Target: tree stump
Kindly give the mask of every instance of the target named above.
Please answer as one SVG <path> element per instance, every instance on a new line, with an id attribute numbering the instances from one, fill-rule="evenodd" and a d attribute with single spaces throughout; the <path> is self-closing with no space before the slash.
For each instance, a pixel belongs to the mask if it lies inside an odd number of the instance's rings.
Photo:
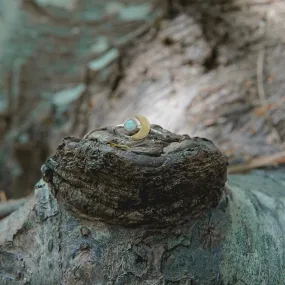
<path id="1" fill-rule="evenodd" d="M 284 177 L 278 172 L 258 172 L 248 175 L 231 177 L 229 186 L 225 186 L 226 181 L 227 159 L 213 143 L 207 139 L 174 134 L 153 124 L 152 128 L 162 134 L 150 134 L 144 140 L 134 141 L 123 135 L 120 129 L 115 130 L 111 127 L 101 128 L 88 133 L 84 138 L 67 137 L 61 141 L 55 154 L 48 159 L 42 168 L 43 179 L 37 184 L 34 197 L 24 206 L 0 222 L 0 284 L 28 284 L 32 285 L 83 284 L 210 284 L 285 284 L 284 249 Z"/>

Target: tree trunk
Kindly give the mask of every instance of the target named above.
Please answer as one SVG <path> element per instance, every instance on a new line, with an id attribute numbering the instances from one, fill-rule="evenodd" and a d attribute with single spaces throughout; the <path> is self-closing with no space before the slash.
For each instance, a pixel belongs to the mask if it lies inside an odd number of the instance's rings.
<path id="1" fill-rule="evenodd" d="M 153 129 L 161 133 L 149 134 L 146 139 L 138 141 L 130 140 L 121 129 L 103 128 L 90 132 L 83 138 L 66 137 L 59 145 L 55 154 L 48 159 L 42 168 L 43 178 L 37 185 L 34 197 L 24 206 L 0 222 L 0 284 L 58 285 L 132 284 L 219 284 L 268 285 L 285 283 L 284 224 L 285 183 L 284 174 L 280 171 L 258 171 L 242 176 L 231 176 L 226 186 L 227 159 L 209 140 L 174 134 L 153 124 Z"/>
<path id="2" fill-rule="evenodd" d="M 39 167 L 63 136 L 70 135 L 81 137 L 91 127 L 120 123 L 133 113 L 144 113 L 153 121 L 175 132 L 203 136 L 213 140 L 229 158 L 230 163 L 245 161 L 262 154 L 276 153 L 284 148 L 285 131 L 284 92 L 284 5 L 279 1 L 235 0 L 229 1 L 167 1 L 170 19 L 161 20 L 161 13 L 165 8 L 161 1 L 139 1 L 133 6 L 134 0 L 118 2 L 100 1 L 4 0 L 0 4 L 0 48 L 2 84 L 0 88 L 0 188 L 14 198 L 28 192 L 40 174 Z M 284 170 L 256 171 L 246 175 L 229 176 L 226 187 L 226 158 L 209 140 L 171 133 L 153 124 L 162 135 L 151 135 L 143 142 L 132 142 L 110 128 L 101 128 L 82 138 L 68 137 L 61 142 L 55 154 L 47 160 L 42 169 L 43 179 L 36 186 L 35 195 L 21 208 L 0 222 L 0 284 L 52 285 L 65 284 L 126 284 L 285 285 L 284 196 Z M 1 215 L 8 214 L 6 208 Z"/>
<path id="3" fill-rule="evenodd" d="M 186 133 L 211 139 L 229 158 L 229 164 L 246 163 L 255 157 L 274 154 L 284 151 L 285 129 L 283 76 L 284 71 L 284 4 L 278 1 L 240 0 L 218 1 L 195 0 L 151 1 L 131 0 L 127 1 L 55 0 L 26 0 L 18 1 L 2 0 L 0 10 L 0 74 L 3 80 L 0 89 L 0 191 L 5 191 L 8 198 L 16 198 L 28 193 L 40 176 L 39 168 L 48 155 L 53 152 L 60 139 L 67 135 L 81 136 L 91 127 L 116 124 L 131 114 L 144 113 L 153 121 L 177 133 Z M 167 7 L 169 18 L 161 20 Z M 284 153 L 281 160 L 285 162 Z"/>

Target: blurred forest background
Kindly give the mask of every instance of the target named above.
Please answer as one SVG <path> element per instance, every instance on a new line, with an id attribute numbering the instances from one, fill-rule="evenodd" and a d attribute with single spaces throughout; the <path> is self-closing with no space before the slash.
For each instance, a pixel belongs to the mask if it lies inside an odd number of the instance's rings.
<path id="1" fill-rule="evenodd" d="M 40 167 L 47 157 L 54 152 L 61 139 L 66 136 L 82 136 L 92 128 L 123 123 L 125 119 L 136 114 L 146 115 L 152 124 L 158 124 L 173 132 L 205 137 L 212 140 L 229 158 L 229 174 L 257 167 L 285 163 L 285 48 L 285 2 L 281 0 L 115 0 L 0 0 L 0 196 L 2 200 L 19 198 L 29 194 L 41 176 Z"/>

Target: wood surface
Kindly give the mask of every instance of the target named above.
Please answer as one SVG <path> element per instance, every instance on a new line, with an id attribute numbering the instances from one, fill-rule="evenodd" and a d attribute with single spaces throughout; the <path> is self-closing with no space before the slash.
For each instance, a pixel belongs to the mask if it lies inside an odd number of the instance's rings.
<path id="1" fill-rule="evenodd" d="M 199 284 L 229 284 L 259 285 L 264 284 L 285 284 L 284 255 L 284 222 L 285 184 L 284 171 L 256 171 L 246 175 L 230 176 L 226 185 L 227 158 L 209 140 L 174 134 L 156 125 L 151 126 L 162 131 L 161 135 L 153 134 L 140 142 L 123 136 L 120 129 L 114 132 L 112 127 L 101 128 L 90 132 L 83 138 L 68 137 L 62 140 L 53 156 L 48 159 L 42 168 L 43 178 L 37 185 L 34 196 L 22 207 L 0 222 L 0 284 L 28 284 L 33 285 L 70 284 Z"/>

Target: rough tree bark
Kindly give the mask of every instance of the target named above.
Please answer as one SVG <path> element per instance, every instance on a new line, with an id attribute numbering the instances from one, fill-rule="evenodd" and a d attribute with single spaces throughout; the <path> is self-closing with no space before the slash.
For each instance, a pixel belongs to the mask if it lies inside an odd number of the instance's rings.
<path id="1" fill-rule="evenodd" d="M 207 139 L 174 134 L 156 125 L 151 126 L 163 133 L 150 135 L 144 141 L 132 141 L 110 127 L 98 129 L 89 133 L 83 138 L 67 137 L 61 141 L 55 154 L 48 159 L 42 168 L 43 178 L 37 185 L 34 197 L 24 206 L 0 222 L 0 284 L 56 285 L 87 284 L 169 284 L 231 285 L 235 284 L 252 285 L 280 285 L 285 283 L 285 270 L 284 209 L 285 197 L 284 186 L 285 180 L 282 172 L 259 171 L 248 175 L 231 177 L 227 186 L 227 158 Z"/>
<path id="2" fill-rule="evenodd" d="M 81 0 L 58 1 L 52 0 L 26 0 L 18 1 L 2 0 L 0 4 L 0 74 L 3 80 L 0 89 L 0 190 L 5 191 L 8 198 L 18 197 L 28 193 L 40 176 L 39 168 L 48 154 L 52 153 L 61 138 L 67 135 L 81 136 L 89 126 L 93 128 L 103 125 L 112 125 L 132 114 L 142 113 L 155 122 L 177 133 L 186 133 L 211 139 L 229 158 L 230 165 L 249 161 L 255 157 L 283 152 L 281 160 L 285 161 L 284 148 L 285 135 L 284 96 L 284 21 L 285 7 L 283 1 L 241 0 L 150 1 L 134 0 L 125 1 Z M 168 14 L 176 17 L 161 20 L 166 6 L 171 10 Z M 89 78 L 87 69 L 92 71 Z M 36 145 L 38 152 L 34 151 Z"/>

